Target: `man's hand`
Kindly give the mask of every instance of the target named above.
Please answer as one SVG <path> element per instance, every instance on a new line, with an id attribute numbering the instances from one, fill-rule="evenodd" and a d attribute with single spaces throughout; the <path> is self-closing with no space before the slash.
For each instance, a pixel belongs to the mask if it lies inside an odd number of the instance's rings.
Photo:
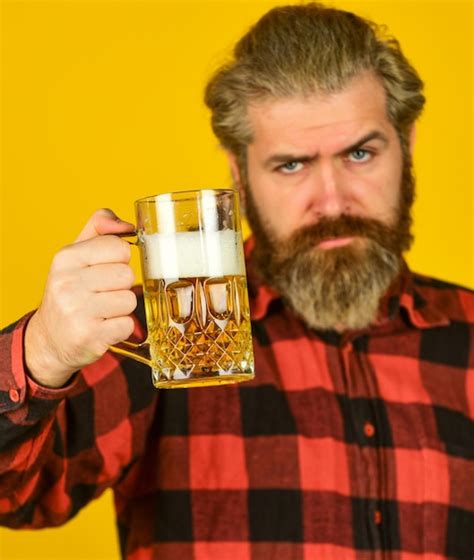
<path id="1" fill-rule="evenodd" d="M 86 365 L 98 360 L 107 350 L 109 346 L 128 338 L 133 333 L 134 323 L 131 314 L 136 306 L 136 295 L 130 290 L 134 281 L 134 276 L 129 264 L 131 253 L 130 244 L 113 234 L 133 231 L 133 224 L 121 221 L 111 210 L 101 209 L 94 213 L 75 242 L 59 251 L 53 259 L 41 305 L 29 321 L 25 335 L 25 361 L 30 374 L 38 383 L 50 387 L 59 387 L 65 384 L 74 372 Z"/>

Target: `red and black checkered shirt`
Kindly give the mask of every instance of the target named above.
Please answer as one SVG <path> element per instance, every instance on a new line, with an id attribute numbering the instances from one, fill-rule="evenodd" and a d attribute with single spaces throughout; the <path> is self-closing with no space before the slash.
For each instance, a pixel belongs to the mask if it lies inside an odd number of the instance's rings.
<path id="1" fill-rule="evenodd" d="M 27 316 L 2 332 L 0 356 L 0 524 L 30 528 L 62 524 L 108 487 L 113 487 L 122 555 L 131 560 L 241 560 L 384 559 L 411 560 L 472 559 L 474 552 L 474 329 L 474 292 L 412 273 L 406 268 L 383 301 L 378 322 L 372 329 L 340 334 L 309 330 L 268 287 L 260 284 L 250 268 L 249 275 L 256 367 L 256 379 L 244 384 L 194 389 L 154 390 L 148 367 L 110 353 L 78 374 L 68 386 L 54 391 L 37 385 L 24 373 L 23 338 Z M 137 334 L 144 331 L 142 307 L 137 312 Z"/>

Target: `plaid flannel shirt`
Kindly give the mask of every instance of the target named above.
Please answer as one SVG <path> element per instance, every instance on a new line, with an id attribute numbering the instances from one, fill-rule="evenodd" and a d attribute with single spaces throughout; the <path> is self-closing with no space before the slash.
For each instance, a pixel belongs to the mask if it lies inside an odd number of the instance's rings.
<path id="1" fill-rule="evenodd" d="M 341 334 L 309 330 L 282 302 L 278 295 L 260 282 L 250 267 L 248 271 L 256 368 L 255 380 L 243 384 L 192 389 L 154 390 L 147 366 L 111 353 L 79 372 L 66 387 L 54 390 L 39 386 L 24 372 L 23 337 L 28 316 L 3 331 L 0 347 L 0 523 L 13 527 L 33 528 L 63 524 L 108 487 L 113 487 L 122 555 L 130 560 L 241 560 L 384 559 L 411 560 L 472 559 L 474 552 L 474 362 L 473 339 L 474 299 L 472 291 L 412 273 L 406 268 L 382 302 L 378 323 L 369 329 Z M 137 311 L 137 336 L 144 334 L 143 300 Z"/>

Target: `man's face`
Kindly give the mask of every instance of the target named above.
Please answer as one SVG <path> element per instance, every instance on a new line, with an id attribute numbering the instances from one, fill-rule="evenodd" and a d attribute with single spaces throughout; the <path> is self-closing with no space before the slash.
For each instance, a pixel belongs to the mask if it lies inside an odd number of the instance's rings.
<path id="1" fill-rule="evenodd" d="M 385 91 L 378 80 L 368 72 L 356 78 L 342 91 L 331 95 L 266 101 L 249 107 L 248 116 L 254 137 L 247 149 L 247 178 L 242 180 L 249 221 L 257 240 L 257 264 L 266 280 L 275 286 L 309 325 L 318 328 L 342 330 L 367 326 L 374 320 L 380 298 L 398 272 L 401 253 L 409 244 L 409 204 L 402 198 L 403 184 L 411 192 L 412 178 L 404 158 L 397 133 L 387 116 Z"/>

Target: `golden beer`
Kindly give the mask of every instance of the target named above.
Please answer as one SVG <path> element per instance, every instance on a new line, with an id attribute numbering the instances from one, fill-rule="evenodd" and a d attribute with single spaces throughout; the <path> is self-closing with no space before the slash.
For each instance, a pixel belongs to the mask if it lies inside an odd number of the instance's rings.
<path id="1" fill-rule="evenodd" d="M 152 326 L 148 338 L 153 364 L 153 382 L 156 387 L 164 386 L 211 385 L 249 380 L 254 374 L 254 369 L 250 320 L 246 281 L 245 275 L 228 275 L 221 277 L 191 277 L 175 279 L 146 280 L 144 288 L 147 323 Z"/>

